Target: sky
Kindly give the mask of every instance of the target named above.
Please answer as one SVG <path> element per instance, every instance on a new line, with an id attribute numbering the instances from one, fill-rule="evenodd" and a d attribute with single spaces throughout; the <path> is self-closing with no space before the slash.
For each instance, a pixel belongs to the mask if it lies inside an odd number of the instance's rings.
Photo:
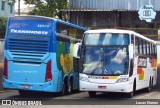
<path id="1" fill-rule="evenodd" d="M 24 0 L 20 0 L 20 8 L 22 9 L 23 8 L 27 8 L 25 7 L 29 6 L 24 4 Z M 16 0 L 15 6 L 15 10 L 18 10 L 18 0 Z M 68 2 L 70 1 L 68 0 L 67 0 Z"/>
<path id="2" fill-rule="evenodd" d="M 26 8 L 28 6 L 26 5 L 25 5 L 23 0 L 20 0 L 20 8 L 23 9 L 21 8 Z M 15 6 L 15 10 L 19 9 L 18 8 L 18 0 L 16 0 Z"/>

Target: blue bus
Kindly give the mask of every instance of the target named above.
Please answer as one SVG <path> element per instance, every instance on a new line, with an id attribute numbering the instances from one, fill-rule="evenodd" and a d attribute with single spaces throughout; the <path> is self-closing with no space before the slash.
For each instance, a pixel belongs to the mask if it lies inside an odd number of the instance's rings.
<path id="1" fill-rule="evenodd" d="M 9 17 L 7 26 L 5 39 L 4 56 L 4 61 L 3 84 L 4 89 L 11 89 L 18 90 L 20 95 L 25 95 L 33 91 L 54 92 L 61 92 L 65 94 L 71 94 L 73 90 L 79 89 L 78 78 L 78 60 L 73 57 L 73 50 L 75 43 L 81 41 L 82 35 L 88 29 L 73 24 L 56 19 L 52 18 L 36 16 L 15 16 L 13 17 Z"/>

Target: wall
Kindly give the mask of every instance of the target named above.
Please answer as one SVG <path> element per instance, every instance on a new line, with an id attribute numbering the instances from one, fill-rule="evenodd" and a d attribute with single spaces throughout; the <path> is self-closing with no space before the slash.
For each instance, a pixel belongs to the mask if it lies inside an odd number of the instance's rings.
<path id="1" fill-rule="evenodd" d="M 0 0 L 0 16 L 6 17 L 13 16 L 15 11 L 15 8 L 13 4 L 13 13 L 10 13 L 10 5 L 8 5 L 8 0 L 5 0 L 5 9 L 3 10 L 1 9 L 2 5 L 2 1 L 4 0 Z"/>
<path id="2" fill-rule="evenodd" d="M 104 10 L 137 10 L 141 7 L 147 4 L 149 4 L 149 1 L 150 1 L 150 2 L 153 6 L 156 11 L 159 11 L 160 9 L 160 5 L 159 7 L 160 1 L 160 0 L 72 0 L 68 0 L 70 1 L 69 4 L 70 8 L 75 9 L 89 9 Z"/>
<path id="3" fill-rule="evenodd" d="M 144 20 L 142 21 L 139 19 L 137 11 L 71 11 L 70 13 L 69 11 L 70 18 L 69 22 L 76 24 L 80 26 L 87 27 L 91 29 L 112 28 L 128 29 L 133 30 L 139 33 L 149 37 L 150 38 L 157 40 L 158 30 L 160 27 L 160 12 L 157 12 L 156 18 L 150 23 L 148 23 L 145 21 Z"/>

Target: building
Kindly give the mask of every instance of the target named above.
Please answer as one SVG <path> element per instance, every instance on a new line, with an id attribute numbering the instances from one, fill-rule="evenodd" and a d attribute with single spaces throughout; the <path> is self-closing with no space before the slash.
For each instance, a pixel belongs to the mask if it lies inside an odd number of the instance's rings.
<path id="1" fill-rule="evenodd" d="M 151 36 L 151 38 L 153 38 L 157 39 L 158 31 L 158 30 L 160 26 L 160 8 L 159 3 L 160 5 L 160 0 L 69 0 L 69 8 L 61 11 L 67 13 L 69 22 L 82 26 L 92 28 L 90 29 L 99 28 L 115 28 L 130 29 L 138 32 L 142 34 L 147 36 Z M 156 13 L 156 15 L 155 19 L 152 20 L 152 22 L 147 22 L 144 20 L 140 20 L 138 12 L 141 7 L 145 8 L 144 7 L 147 5 L 152 5 L 153 7 L 153 11 L 157 12 Z M 146 10 L 145 15 L 148 15 Z M 149 10 L 149 14 L 150 16 L 150 12 Z"/>
<path id="2" fill-rule="evenodd" d="M 14 2 L 11 0 L 0 0 L 0 16 L 7 17 L 15 15 L 14 14 L 15 8 L 14 10 L 15 6 L 14 8 Z"/>

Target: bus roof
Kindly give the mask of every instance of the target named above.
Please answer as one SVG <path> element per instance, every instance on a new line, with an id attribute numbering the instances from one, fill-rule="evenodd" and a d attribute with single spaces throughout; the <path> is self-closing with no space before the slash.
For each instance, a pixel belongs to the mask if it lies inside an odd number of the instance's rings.
<path id="1" fill-rule="evenodd" d="M 84 33 L 130 33 L 131 31 L 130 30 L 126 30 L 116 29 L 98 29 L 94 30 L 89 30 Z"/>
<path id="2" fill-rule="evenodd" d="M 87 28 L 82 27 L 68 22 L 62 21 L 62 20 L 49 17 L 41 16 L 31 15 L 28 15 L 24 16 L 14 16 L 8 17 L 12 20 L 13 19 L 17 19 L 21 20 L 24 19 L 22 20 L 29 19 L 37 19 L 37 18 L 41 20 L 53 20 L 64 24 L 74 26 L 72 27 L 78 28 L 83 30 L 87 30 Z"/>
<path id="3" fill-rule="evenodd" d="M 78 28 L 84 30 L 88 30 L 88 29 L 74 24 L 67 22 L 57 19 L 53 19 L 56 20 L 58 20 L 56 21 L 64 24 L 74 26 L 72 27 Z"/>
<path id="4" fill-rule="evenodd" d="M 94 30 L 88 30 L 84 33 L 117 33 L 128 34 L 132 34 L 138 37 L 150 42 L 155 43 L 155 41 L 142 35 L 131 30 L 127 30 L 117 29 L 98 29 Z"/>

